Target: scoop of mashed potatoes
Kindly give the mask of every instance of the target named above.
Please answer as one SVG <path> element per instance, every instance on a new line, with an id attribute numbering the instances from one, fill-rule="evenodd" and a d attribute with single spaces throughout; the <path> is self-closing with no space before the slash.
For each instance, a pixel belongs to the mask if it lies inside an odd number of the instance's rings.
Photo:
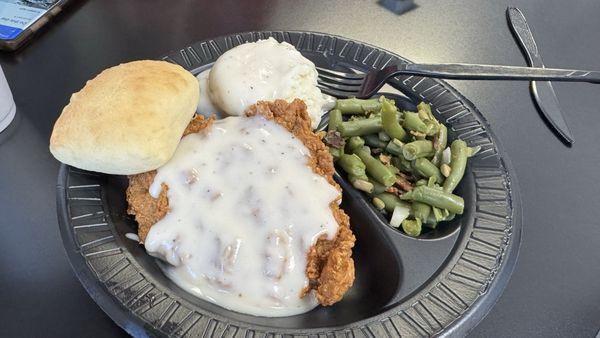
<path id="1" fill-rule="evenodd" d="M 249 106 L 259 101 L 271 101 L 275 99 L 283 99 L 291 103 L 297 97 L 306 103 L 308 113 L 312 121 L 313 128 L 317 126 L 323 113 L 333 107 L 334 102 L 333 98 L 323 95 L 317 86 L 317 72 L 314 64 L 303 56 L 291 45 L 285 42 L 280 43 L 272 38 L 264 40 L 242 44 L 226 52 L 217 59 L 210 72 L 208 83 L 210 101 L 222 111 L 229 115 L 242 115 Z"/>

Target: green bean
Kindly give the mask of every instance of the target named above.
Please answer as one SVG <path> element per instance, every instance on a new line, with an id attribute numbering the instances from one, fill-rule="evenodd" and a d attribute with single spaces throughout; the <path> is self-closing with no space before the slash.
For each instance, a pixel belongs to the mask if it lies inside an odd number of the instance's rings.
<path id="1" fill-rule="evenodd" d="M 473 147 L 468 147 L 467 155 L 469 158 L 474 156 L 475 155 L 481 150 L 481 146 L 477 146 Z"/>
<path id="2" fill-rule="evenodd" d="M 392 139 L 391 138 L 389 135 L 384 132 L 386 131 L 381 131 L 378 133 L 378 137 L 381 141 L 388 142 Z"/>
<path id="3" fill-rule="evenodd" d="M 379 210 L 383 210 L 385 207 L 385 203 L 380 199 L 376 197 L 375 196 L 372 200 L 373 205 Z"/>
<path id="4" fill-rule="evenodd" d="M 373 178 L 369 177 L 369 182 L 373 185 L 373 189 L 371 193 L 373 195 L 377 195 L 382 193 L 386 191 L 387 189 L 388 188 L 375 180 Z"/>
<path id="5" fill-rule="evenodd" d="M 364 99 L 351 98 L 347 99 L 338 99 L 336 102 L 335 108 L 340 110 L 342 114 L 365 114 L 366 112 L 379 110 L 381 108 L 381 104 L 377 98 L 371 99 Z"/>
<path id="6" fill-rule="evenodd" d="M 403 148 L 403 154 L 404 158 L 410 161 L 414 160 L 418 158 L 431 156 L 433 153 L 433 143 L 428 140 L 418 140 L 405 144 Z"/>
<path id="7" fill-rule="evenodd" d="M 402 222 L 402 228 L 405 233 L 410 236 L 415 237 L 419 236 L 421 234 L 422 224 L 421 220 L 418 218 L 414 220 L 406 219 Z"/>
<path id="8" fill-rule="evenodd" d="M 405 159 L 401 155 L 397 157 L 392 157 L 391 163 L 397 168 L 404 172 L 412 173 L 413 171 L 411 164 L 411 162 Z"/>
<path id="9" fill-rule="evenodd" d="M 428 135 L 433 135 L 437 130 L 434 124 L 427 124 L 423 122 L 417 113 L 411 112 L 404 112 L 404 118 L 403 127 L 410 130 Z"/>
<path id="10" fill-rule="evenodd" d="M 442 210 L 436 207 L 433 207 L 432 209 L 434 217 L 437 222 L 442 221 L 444 219 L 444 215 L 442 214 Z"/>
<path id="11" fill-rule="evenodd" d="M 382 124 L 383 128 L 387 134 L 391 137 L 401 140 L 405 139 L 407 135 L 406 131 L 402 127 L 399 123 L 397 119 L 396 112 L 396 107 L 391 103 L 387 100 L 383 100 L 382 105 L 382 111 L 381 116 Z"/>
<path id="12" fill-rule="evenodd" d="M 438 222 L 435 218 L 433 214 L 431 212 L 426 220 L 423 220 L 423 225 L 429 228 L 434 229 L 437 227 Z"/>
<path id="13" fill-rule="evenodd" d="M 442 154 L 447 145 L 447 127 L 441 123 L 439 126 L 438 132 L 435 136 L 433 142 L 433 147 L 435 152 L 432 161 L 434 165 L 438 166 L 441 164 Z"/>
<path id="14" fill-rule="evenodd" d="M 437 121 L 438 120 L 427 120 L 423 122 L 426 124 L 426 125 L 429 131 L 427 134 L 428 136 L 432 136 L 436 134 L 439 130 L 439 126 L 442 124 Z"/>
<path id="15" fill-rule="evenodd" d="M 413 161 L 413 166 L 422 176 L 427 177 L 434 177 L 437 182 L 441 184 L 444 180 L 444 179 L 438 167 L 431 162 L 425 158 L 419 158 Z"/>
<path id="16" fill-rule="evenodd" d="M 433 115 L 431 109 L 430 105 L 424 102 L 420 102 L 417 106 L 417 109 L 419 113 L 424 115 L 430 120 L 437 121 Z"/>
<path id="17" fill-rule="evenodd" d="M 348 175 L 348 179 L 356 189 L 371 193 L 373 189 L 373 185 L 369 182 L 369 178 L 367 176 L 365 172 L 365 166 L 358 156 L 354 155 L 342 154 L 337 162 Z"/>
<path id="18" fill-rule="evenodd" d="M 411 209 L 412 213 L 415 217 L 425 221 L 426 220 L 427 220 L 432 210 L 431 206 L 427 204 L 420 202 L 414 201 L 411 206 Z"/>
<path id="19" fill-rule="evenodd" d="M 334 161 L 337 161 L 339 158 L 342 153 L 343 155 L 343 153 L 342 149 L 335 148 L 331 147 L 329 147 L 329 151 L 332 156 Z"/>
<path id="20" fill-rule="evenodd" d="M 351 182 L 357 179 L 361 179 L 367 181 L 369 181 L 365 171 L 366 170 L 366 166 L 358 156 L 354 154 L 348 155 L 350 154 L 341 154 L 337 163 L 348 175 Z"/>
<path id="21" fill-rule="evenodd" d="M 399 111 L 396 111 L 396 119 L 399 123 L 401 125 L 404 119 L 403 117 L 403 113 Z M 381 117 L 381 109 L 380 111 L 374 112 L 369 115 L 369 117 Z"/>
<path id="22" fill-rule="evenodd" d="M 405 113 L 404 111 L 404 116 L 403 127 L 409 130 L 425 133 L 426 129 L 426 126 L 417 113 L 411 112 L 406 111 Z"/>
<path id="23" fill-rule="evenodd" d="M 364 135 L 377 133 L 382 130 L 382 122 L 380 118 L 375 117 L 366 119 L 354 120 L 343 122 L 338 125 L 337 129 L 341 134 L 342 137 L 360 136 Z"/>
<path id="24" fill-rule="evenodd" d="M 402 151 L 403 143 L 399 140 L 395 138 L 394 138 L 386 145 L 385 150 L 390 153 L 396 155 L 401 155 Z"/>
<path id="25" fill-rule="evenodd" d="M 365 166 L 358 156 L 353 154 L 351 155 L 346 154 L 342 154 L 337 162 L 348 175 L 349 180 L 356 189 L 370 193 L 373 191 L 373 184 L 369 182 L 369 178 L 367 176 L 365 172 Z"/>
<path id="26" fill-rule="evenodd" d="M 391 164 L 385 164 L 385 165 L 389 170 L 395 174 L 395 175 L 400 173 L 400 172 L 399 168 L 396 167 Z"/>
<path id="27" fill-rule="evenodd" d="M 420 179 L 415 182 L 415 186 L 426 186 L 428 183 L 428 181 L 424 179 Z"/>
<path id="28" fill-rule="evenodd" d="M 400 199 L 399 197 L 395 195 L 390 193 L 385 192 L 374 196 L 384 202 L 385 206 L 385 210 L 389 212 L 393 212 L 394 208 L 397 206 L 405 207 L 409 207 L 408 203 L 401 200 Z"/>
<path id="29" fill-rule="evenodd" d="M 380 140 L 378 136 L 374 134 L 370 134 L 372 135 L 365 135 L 363 136 L 365 144 L 371 147 L 378 148 L 384 148 L 388 145 L 387 144 L 386 142 Z"/>
<path id="30" fill-rule="evenodd" d="M 359 136 L 354 136 L 349 138 L 346 142 L 346 152 L 351 153 L 352 153 L 354 149 L 361 147 L 365 145 L 365 143 L 364 139 Z"/>
<path id="31" fill-rule="evenodd" d="M 399 197 L 403 200 L 409 200 L 421 202 L 431 205 L 433 207 L 437 207 L 442 209 L 446 209 L 450 212 L 458 214 L 462 214 L 464 209 L 464 200 L 459 196 L 426 186 L 417 186 L 412 191 L 406 192 Z"/>
<path id="32" fill-rule="evenodd" d="M 402 125 L 402 121 L 404 121 L 404 114 L 400 111 L 396 110 L 396 121 Z M 368 116 L 377 116 L 381 117 L 381 110 L 378 112 L 376 112 Z M 394 104 L 393 102 L 392 105 Z"/>
<path id="33" fill-rule="evenodd" d="M 366 171 L 376 180 L 380 183 L 388 187 L 392 186 L 395 182 L 395 174 L 388 169 L 383 163 L 371 156 L 369 148 L 365 146 L 360 148 L 354 149 L 354 153 L 362 160 L 366 167 Z"/>
<path id="34" fill-rule="evenodd" d="M 451 149 L 451 160 L 450 164 L 451 170 L 449 175 L 444 182 L 443 186 L 444 192 L 450 193 L 454 190 L 461 180 L 464 175 L 465 170 L 467 162 L 468 152 L 468 148 L 465 142 L 461 140 L 456 140 L 452 142 L 450 149 Z"/>
<path id="35" fill-rule="evenodd" d="M 352 182 L 353 187 L 359 190 L 369 193 L 371 193 L 373 189 L 373 184 L 367 181 L 360 179 L 354 179 Z"/>
<path id="36" fill-rule="evenodd" d="M 342 121 L 342 115 L 340 110 L 338 109 L 334 109 L 329 112 L 329 114 L 328 131 L 335 130 L 336 130 L 338 126 Z"/>
<path id="37" fill-rule="evenodd" d="M 428 220 L 428 224 L 430 221 L 434 221 L 436 223 L 444 221 L 450 221 L 454 219 L 456 214 L 452 213 L 445 209 L 441 209 L 433 207 L 432 210 L 435 211 L 431 213 Z M 438 213 L 438 215 L 435 214 Z M 438 211 L 435 210 L 437 209 Z"/>

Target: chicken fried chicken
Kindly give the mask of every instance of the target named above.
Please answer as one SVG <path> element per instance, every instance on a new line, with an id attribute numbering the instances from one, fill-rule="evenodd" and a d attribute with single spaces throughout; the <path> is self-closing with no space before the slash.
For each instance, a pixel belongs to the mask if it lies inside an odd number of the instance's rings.
<path id="1" fill-rule="evenodd" d="M 317 299 L 321 305 L 331 305 L 341 300 L 346 291 L 353 285 L 355 271 L 353 260 L 351 256 L 355 238 L 349 226 L 349 218 L 339 207 L 339 199 L 330 204 L 331 211 L 339 226 L 335 237 L 331 241 L 324 235 L 317 240 L 316 244 L 312 246 L 307 254 L 306 274 L 309 280 L 309 284 L 302 295 L 306 294 L 314 288 Z M 308 164 L 315 173 L 322 176 L 332 185 L 342 191 L 333 178 L 334 169 L 332 158 L 326 145 L 312 132 L 311 121 L 308 116 L 304 102 L 298 99 L 290 103 L 283 100 L 277 100 L 273 102 L 260 102 L 250 107 L 246 112 L 247 116 L 261 115 L 278 123 L 301 140 L 309 151 Z M 155 178 L 156 170 L 144 173 L 130 176 L 127 192 L 127 200 L 129 204 L 128 213 L 134 215 L 138 224 L 138 235 L 142 244 L 152 226 L 169 212 L 169 206 L 167 194 L 168 186 L 164 184 L 158 198 L 152 197 L 149 192 L 149 188 Z M 190 122 L 183 135 L 200 132 L 211 126 L 213 118 L 206 119 L 202 116 L 197 116 Z"/>

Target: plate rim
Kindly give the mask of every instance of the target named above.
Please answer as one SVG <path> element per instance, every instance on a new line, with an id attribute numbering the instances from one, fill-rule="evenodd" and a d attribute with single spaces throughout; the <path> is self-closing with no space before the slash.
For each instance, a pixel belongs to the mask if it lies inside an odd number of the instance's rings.
<path id="1" fill-rule="evenodd" d="M 498 158 L 505 170 L 510 192 L 512 217 L 512 232 L 504 253 L 502 253 L 498 271 L 490 283 L 487 291 L 481 295 L 450 323 L 434 334 L 441 336 L 447 336 L 466 333 L 484 318 L 497 301 L 504 290 L 515 266 L 521 241 L 522 223 L 522 208 L 518 183 L 513 167 L 500 141 L 495 135 L 485 117 L 472 102 L 443 80 L 433 79 L 440 83 L 462 102 L 473 109 L 472 114 L 476 115 L 493 141 L 498 152 Z M 84 257 L 78 251 L 74 244 L 73 232 L 66 230 L 70 222 L 65 217 L 69 212 L 67 202 L 67 185 L 70 167 L 61 163 L 58 177 L 56 198 L 59 225 L 64 248 L 70 264 L 81 283 L 92 298 L 113 321 L 130 334 L 136 336 L 146 336 L 163 335 L 160 331 L 151 332 L 146 330 L 151 329 L 157 330 L 119 302 L 91 272 Z M 262 331 L 289 334 L 308 333 L 312 334 L 333 331 L 354 329 L 384 318 L 388 318 L 392 311 L 399 310 L 400 304 L 375 315 L 349 324 L 330 327 L 303 329 L 277 328 L 264 326 L 235 320 L 236 323 L 247 324 L 249 330 L 257 329 Z M 227 34 L 194 42 L 182 48 L 186 48 L 219 39 L 250 34 L 251 36 L 258 35 L 272 36 L 273 33 L 287 33 L 310 34 L 336 38 L 365 46 L 388 54 L 405 62 L 412 62 L 399 55 L 388 50 L 357 40 L 333 34 L 311 31 L 289 30 L 261 30 Z M 162 59 L 168 61 L 179 50 L 173 50 L 165 54 Z M 405 303 L 419 295 L 416 293 L 405 300 Z M 119 312 L 121 318 L 114 318 L 113 311 Z M 109 302 L 100 298 L 110 298 Z M 492 292 L 495 297 L 489 297 Z M 102 294 L 109 297 L 100 297 Z"/>

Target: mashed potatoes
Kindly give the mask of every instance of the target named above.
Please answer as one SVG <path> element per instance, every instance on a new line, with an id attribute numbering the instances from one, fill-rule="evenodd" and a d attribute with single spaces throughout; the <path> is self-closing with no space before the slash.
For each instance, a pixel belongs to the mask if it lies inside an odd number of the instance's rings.
<path id="1" fill-rule="evenodd" d="M 333 98 L 323 95 L 317 86 L 317 72 L 314 64 L 303 56 L 291 45 L 285 42 L 281 43 L 272 38 L 240 45 L 228 51 L 218 58 L 210 71 L 207 87 L 211 103 L 221 111 L 229 115 L 241 115 L 251 105 L 261 100 L 268 101 L 276 99 L 284 99 L 290 102 L 296 98 L 303 100 L 307 106 L 307 110 L 314 128 L 318 124 L 323 113 L 333 107 L 334 102 Z M 201 82 L 206 80 L 207 74 L 201 73 L 198 77 Z"/>
<path id="2" fill-rule="evenodd" d="M 199 102 L 197 108 L 197 113 L 202 115 L 209 116 L 212 114 L 216 114 L 220 118 L 225 116 L 219 116 L 222 114 L 219 108 L 216 107 L 211 101 L 209 94 L 209 83 L 210 69 L 202 72 L 196 76 L 199 82 L 200 95 L 199 96 Z"/>

